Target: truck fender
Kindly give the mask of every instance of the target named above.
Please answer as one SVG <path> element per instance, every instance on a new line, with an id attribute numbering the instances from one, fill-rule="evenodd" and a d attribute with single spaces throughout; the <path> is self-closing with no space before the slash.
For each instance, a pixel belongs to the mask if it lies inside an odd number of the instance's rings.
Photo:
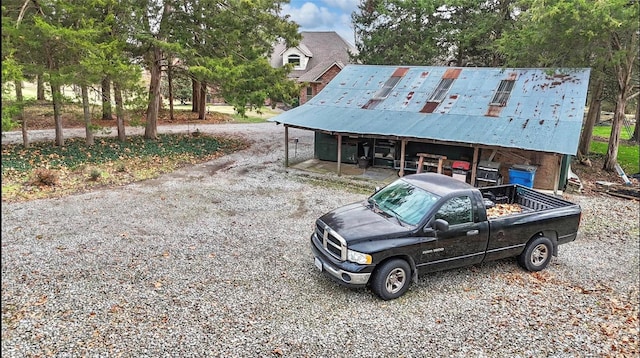
<path id="1" fill-rule="evenodd" d="M 397 255 L 395 256 L 391 256 L 387 257 L 382 261 L 376 265 L 376 268 L 381 266 L 384 262 L 394 259 L 400 259 L 404 260 L 409 263 L 412 273 L 412 279 L 413 283 L 417 283 L 418 281 L 418 271 L 415 262 L 413 258 L 407 255 Z"/>
<path id="2" fill-rule="evenodd" d="M 530 241 L 537 237 L 546 237 L 551 240 L 551 241 L 553 245 L 553 250 L 552 255 L 556 257 L 558 256 L 558 243 L 557 236 L 558 236 L 556 231 L 552 231 L 544 230 L 546 231 L 541 231 L 532 236 L 529 240 Z"/>

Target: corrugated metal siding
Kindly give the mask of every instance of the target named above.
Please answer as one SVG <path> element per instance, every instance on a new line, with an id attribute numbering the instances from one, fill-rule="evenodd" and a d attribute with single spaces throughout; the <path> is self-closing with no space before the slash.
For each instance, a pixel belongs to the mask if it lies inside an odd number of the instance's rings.
<path id="1" fill-rule="evenodd" d="M 307 103 L 270 119 L 272 121 L 299 127 L 339 133 L 351 133 L 365 135 L 382 135 L 514 148 L 572 155 L 576 154 L 585 106 L 590 70 L 584 69 L 566 70 L 563 76 L 550 76 L 542 69 L 454 68 L 459 72 L 446 97 L 431 113 L 419 113 L 447 71 L 452 71 L 451 67 L 411 67 L 386 99 L 372 109 L 362 109 L 398 68 L 407 66 L 382 66 L 348 65 L 317 95 Z M 506 106 L 492 109 L 495 116 L 487 116 L 494 93 L 501 80 L 513 78 L 517 79 Z"/>

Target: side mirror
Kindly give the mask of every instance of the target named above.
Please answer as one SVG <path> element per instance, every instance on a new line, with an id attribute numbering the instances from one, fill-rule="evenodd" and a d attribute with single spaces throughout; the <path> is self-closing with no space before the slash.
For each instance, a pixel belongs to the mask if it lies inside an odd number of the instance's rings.
<path id="1" fill-rule="evenodd" d="M 375 192 L 376 193 L 380 191 L 381 189 L 381 187 L 377 186 L 376 185 L 374 193 Z"/>
<path id="2" fill-rule="evenodd" d="M 443 232 L 449 230 L 449 223 L 446 221 L 442 219 L 438 219 L 434 221 L 434 223 L 430 226 L 425 226 L 423 230 L 424 234 L 428 237 L 435 237 L 437 232 L 438 231 Z"/>
<path id="3" fill-rule="evenodd" d="M 434 226 L 436 230 L 441 231 L 448 231 L 449 229 L 449 224 L 446 220 L 440 219 L 436 219 L 433 226 Z"/>

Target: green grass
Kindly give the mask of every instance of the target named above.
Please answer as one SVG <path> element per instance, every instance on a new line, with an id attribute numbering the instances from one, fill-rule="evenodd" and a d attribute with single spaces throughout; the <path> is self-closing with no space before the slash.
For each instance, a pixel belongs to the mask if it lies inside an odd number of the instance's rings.
<path id="1" fill-rule="evenodd" d="M 620 143 L 618 150 L 618 154 L 617 158 L 618 162 L 627 175 L 640 172 L 640 155 L 639 146 L 636 144 L 630 144 Z M 605 156 L 608 149 L 608 142 L 596 141 L 592 141 L 590 148 L 591 153 L 601 156 Z M 593 135 L 595 137 L 609 138 L 611 134 L 611 126 L 594 126 Z M 633 132 L 633 126 L 626 126 L 621 129 L 621 140 L 629 140 Z"/>
<path id="2" fill-rule="evenodd" d="M 611 134 L 611 126 L 605 125 L 600 126 L 595 126 L 593 132 L 593 136 L 600 137 L 609 138 Z M 621 139 L 625 140 L 629 140 L 633 132 L 634 128 L 631 126 L 626 126 L 622 128 L 620 133 Z"/>
<path id="3" fill-rule="evenodd" d="M 627 175 L 640 172 L 640 166 L 639 159 L 640 154 L 638 145 L 623 145 L 621 144 L 618 149 L 618 154 L 617 158 L 618 162 Z M 592 141 L 590 149 L 591 153 L 604 156 L 607 152 L 608 146 L 608 142 L 602 142 Z"/>

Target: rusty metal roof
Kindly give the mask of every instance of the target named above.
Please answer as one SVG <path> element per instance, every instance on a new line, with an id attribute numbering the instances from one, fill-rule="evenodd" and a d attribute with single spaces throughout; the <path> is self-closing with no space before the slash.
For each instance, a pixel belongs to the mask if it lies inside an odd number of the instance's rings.
<path id="1" fill-rule="evenodd" d="M 588 68 L 558 70 L 521 68 L 498 68 L 347 65 L 322 91 L 305 104 L 273 117 L 270 121 L 300 128 L 347 134 L 388 136 L 411 139 L 423 139 L 464 144 L 493 146 L 576 155 L 585 107 L 590 72 Z M 501 97 L 501 103 L 491 103 L 503 81 L 512 81 L 512 91 Z M 436 89 L 447 89 L 440 84 L 444 78 L 450 86 L 444 96 L 433 94 Z M 385 85 L 396 83 L 391 92 L 382 90 Z M 401 77 L 399 81 L 388 81 L 392 77 Z M 442 99 L 430 102 L 430 98 Z"/>

